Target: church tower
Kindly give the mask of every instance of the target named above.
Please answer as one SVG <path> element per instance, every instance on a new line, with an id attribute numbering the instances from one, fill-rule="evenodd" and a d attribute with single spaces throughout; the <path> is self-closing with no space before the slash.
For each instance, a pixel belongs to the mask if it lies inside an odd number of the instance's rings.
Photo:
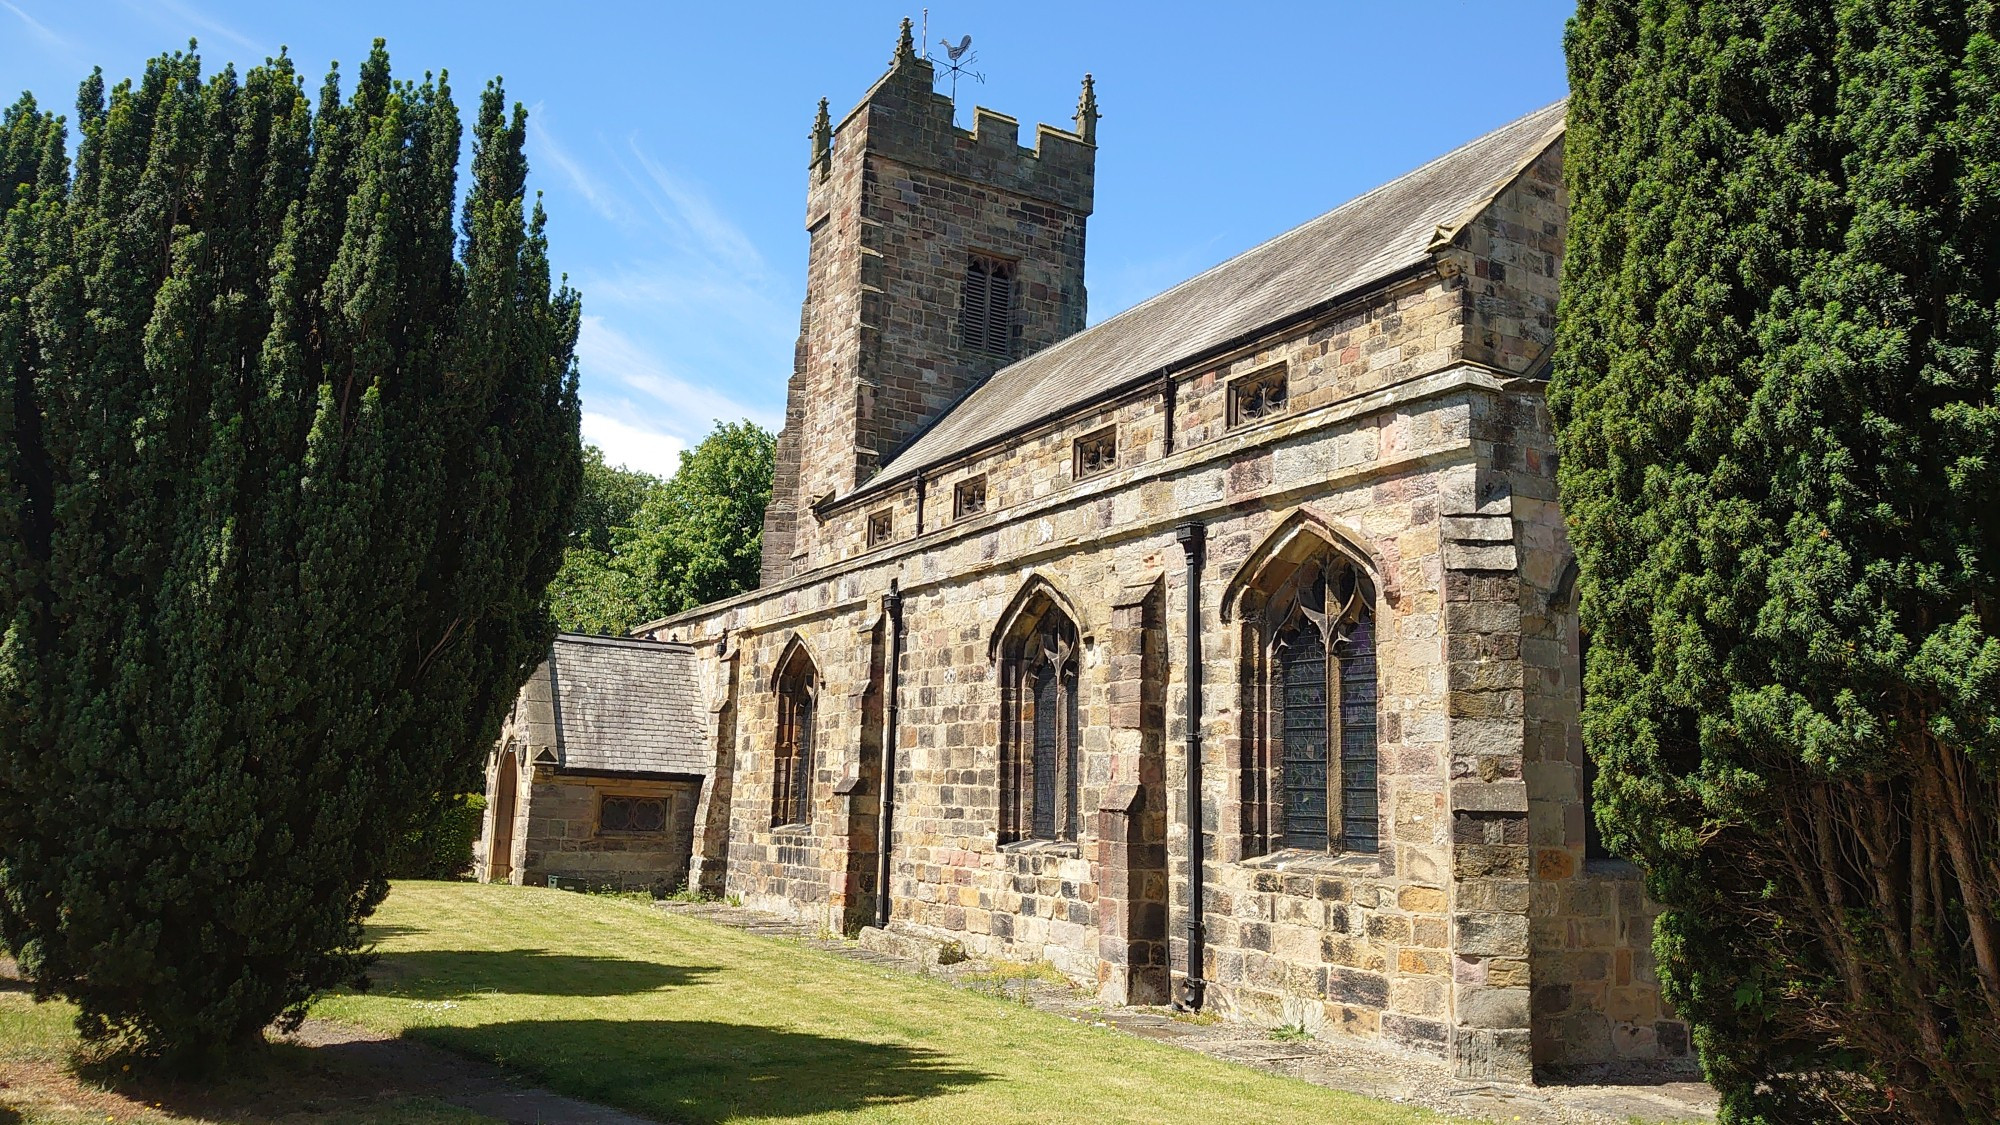
<path id="1" fill-rule="evenodd" d="M 1034 149 L 1020 147 L 1016 119 L 979 108 L 970 131 L 955 126 L 951 100 L 935 91 L 933 63 L 918 54 L 907 18 L 888 71 L 836 125 L 822 100 L 812 135 L 806 218 L 810 238 L 806 293 L 763 539 L 762 585 L 768 586 L 832 560 L 817 558 L 815 503 L 851 492 L 898 450 L 997 369 L 1081 330 L 1085 326 L 1085 222 L 1092 209 L 1097 108 L 1087 75 L 1073 131 L 1038 125 Z"/>

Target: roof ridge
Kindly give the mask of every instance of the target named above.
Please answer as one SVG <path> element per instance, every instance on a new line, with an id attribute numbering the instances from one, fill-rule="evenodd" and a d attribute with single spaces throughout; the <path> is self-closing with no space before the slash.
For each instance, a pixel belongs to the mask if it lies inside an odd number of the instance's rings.
<path id="1" fill-rule="evenodd" d="M 654 640 L 650 638 L 565 632 L 558 632 L 553 641 L 564 643 L 636 648 L 649 650 L 693 653 L 694 647 L 683 643 Z"/>
<path id="2" fill-rule="evenodd" d="M 1013 367 L 1033 359 L 1044 359 L 1065 346 L 1121 319 L 1133 315 L 1241 259 L 1303 233 L 1338 214 L 1423 173 L 1498 134 L 1567 103 L 1567 96 L 1478 135 L 1421 165 L 1373 187 L 1239 252 L 1100 322 L 1070 335 L 1050 346 L 998 369 L 977 385 L 982 386 Z M 1519 175 L 1519 168 L 1509 173 L 1509 181 Z M 933 421 L 941 420 L 949 412 L 948 408 Z M 893 456 L 883 461 L 886 466 Z"/>

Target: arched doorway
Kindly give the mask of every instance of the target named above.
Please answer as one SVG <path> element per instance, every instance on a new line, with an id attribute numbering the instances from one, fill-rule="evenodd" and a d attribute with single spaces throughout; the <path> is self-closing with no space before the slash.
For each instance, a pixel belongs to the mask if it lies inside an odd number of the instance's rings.
<path id="1" fill-rule="evenodd" d="M 511 882 L 518 784 L 517 755 L 510 749 L 501 753 L 492 810 L 492 829 L 489 835 L 487 882 L 495 883 Z"/>

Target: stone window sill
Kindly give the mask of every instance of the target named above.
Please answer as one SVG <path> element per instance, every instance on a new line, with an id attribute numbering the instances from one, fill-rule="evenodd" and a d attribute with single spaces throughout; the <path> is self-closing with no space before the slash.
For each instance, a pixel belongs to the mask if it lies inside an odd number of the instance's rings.
<path id="1" fill-rule="evenodd" d="M 1636 865 L 1619 857 L 1599 857 L 1584 860 L 1583 869 L 1586 874 L 1597 877 L 1611 879 L 1629 879 L 1636 880 L 1642 877 L 1643 871 Z"/>
<path id="2" fill-rule="evenodd" d="M 999 849 L 1002 854 L 1032 856 L 1051 856 L 1067 858 L 1076 858 L 1081 856 L 1080 844 L 1073 841 L 1030 839 L 1001 844 Z"/>
<path id="3" fill-rule="evenodd" d="M 1246 870 L 1309 874 L 1379 874 L 1387 868 L 1387 857 L 1381 853 L 1328 853 L 1296 848 L 1285 848 L 1237 861 Z"/>
<path id="4" fill-rule="evenodd" d="M 813 838 L 813 830 L 811 825 L 800 823 L 773 826 L 770 831 L 774 837 L 789 837 L 799 840 L 809 840 Z"/>

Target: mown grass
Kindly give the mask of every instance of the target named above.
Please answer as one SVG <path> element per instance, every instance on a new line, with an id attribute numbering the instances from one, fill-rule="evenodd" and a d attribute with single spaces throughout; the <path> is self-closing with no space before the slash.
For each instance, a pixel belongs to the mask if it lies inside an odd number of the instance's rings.
<path id="1" fill-rule="evenodd" d="M 1328 1090 L 1026 1008 L 1017 1001 L 847 960 L 798 942 L 759 937 L 629 900 L 528 888 L 414 882 L 398 884 L 375 920 L 382 957 L 368 993 L 330 997 L 313 1014 L 402 1034 L 502 1064 L 560 1092 L 675 1121 L 1137 1122 L 1242 1120 L 1389 1125 L 1439 1119 L 1421 1111 Z"/>

